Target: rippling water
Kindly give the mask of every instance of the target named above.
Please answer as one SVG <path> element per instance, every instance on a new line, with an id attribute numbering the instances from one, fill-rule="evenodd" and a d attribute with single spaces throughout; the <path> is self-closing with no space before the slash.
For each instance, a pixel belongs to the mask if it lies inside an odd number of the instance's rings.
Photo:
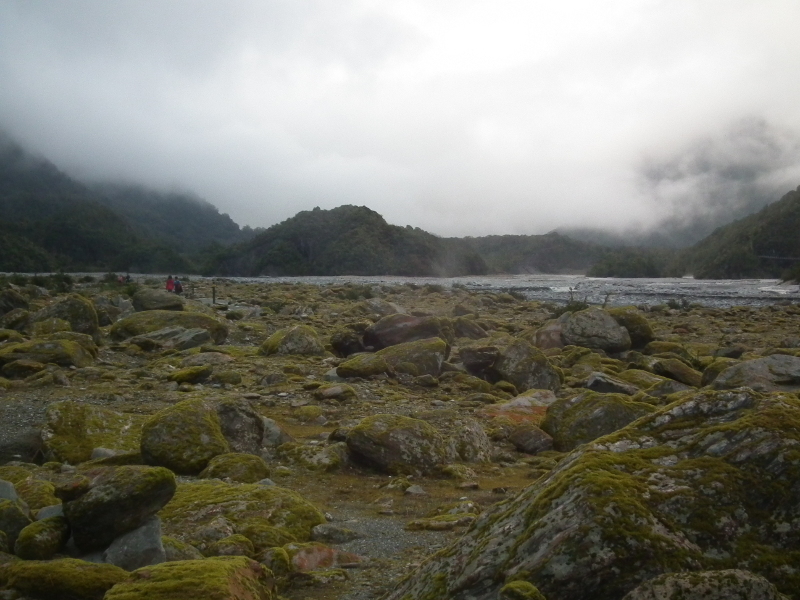
<path id="1" fill-rule="evenodd" d="M 663 304 L 671 299 L 718 307 L 724 307 L 741 305 L 760 306 L 778 303 L 800 302 L 800 289 L 798 285 L 782 283 L 774 279 L 730 280 L 697 280 L 690 278 L 633 279 L 592 278 L 578 275 L 512 275 L 500 276 L 443 278 L 421 278 L 382 276 L 367 277 L 349 276 L 325 277 L 291 277 L 225 278 L 225 281 L 248 283 L 293 282 L 323 285 L 351 282 L 364 284 L 385 285 L 412 283 L 419 285 L 434 284 L 445 286 L 462 285 L 468 289 L 494 291 L 519 291 L 529 299 L 564 303 L 572 299 L 586 301 L 593 304 L 624 305 L 628 304 L 645 305 Z"/>

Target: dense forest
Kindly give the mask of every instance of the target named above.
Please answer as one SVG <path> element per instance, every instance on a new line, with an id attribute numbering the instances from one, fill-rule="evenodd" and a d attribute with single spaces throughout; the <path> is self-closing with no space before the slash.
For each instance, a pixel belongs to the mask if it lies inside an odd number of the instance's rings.
<path id="1" fill-rule="evenodd" d="M 445 276 L 528 273 L 583 273 L 597 277 L 659 277 L 692 274 L 697 278 L 800 277 L 800 187 L 756 213 L 719 228 L 690 248 L 609 246 L 575 230 L 568 234 L 518 235 L 453 238 L 441 238 L 415 227 L 391 225 L 372 209 L 348 205 L 328 210 L 307 210 L 267 229 L 242 228 L 211 204 L 191 194 L 158 192 L 139 186 L 107 183 L 87 185 L 72 179 L 47 160 L 33 156 L 0 133 L 0 272 L 95 271 L 173 272 L 227 275 L 378 275 Z"/>

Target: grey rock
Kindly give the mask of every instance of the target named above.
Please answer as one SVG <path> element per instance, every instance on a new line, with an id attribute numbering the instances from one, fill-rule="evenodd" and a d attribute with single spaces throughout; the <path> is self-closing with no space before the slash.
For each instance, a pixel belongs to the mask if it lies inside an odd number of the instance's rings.
<path id="1" fill-rule="evenodd" d="M 405 489 L 404 492 L 405 495 L 418 495 L 416 496 L 428 495 L 427 491 L 425 491 L 420 485 L 414 484 Z"/>
<path id="2" fill-rule="evenodd" d="M 653 579 L 639 586 L 624 596 L 623 600 L 788 600 L 788 597 L 780 593 L 775 586 L 762 576 L 745 570 L 730 569 L 715 571 L 704 571 L 688 573 L 669 573 Z"/>
<path id="3" fill-rule="evenodd" d="M 180 295 L 161 290 L 144 288 L 137 291 L 132 298 L 133 307 L 138 312 L 149 310 L 167 310 L 182 311 L 184 308 L 184 302 Z"/>
<path id="4" fill-rule="evenodd" d="M 17 501 L 19 497 L 16 491 L 14 484 L 8 481 L 0 479 L 0 499 L 9 500 L 13 502 Z"/>
<path id="5" fill-rule="evenodd" d="M 500 350 L 499 355 L 491 370 L 499 378 L 511 383 L 521 392 L 531 389 L 548 389 L 556 392 L 560 387 L 561 383 L 560 376 L 541 351 L 527 341 L 519 339 L 512 342 Z"/>
<path id="6" fill-rule="evenodd" d="M 432 338 L 440 338 L 448 342 L 453 342 L 453 331 L 449 319 L 434 317 L 419 317 L 403 314 L 393 314 L 384 317 L 369 327 L 364 333 L 363 338 L 364 346 L 374 350 L 378 350 L 394 345 Z"/>
<path id="7" fill-rule="evenodd" d="M 312 528 L 311 533 L 311 540 L 335 544 L 342 544 L 359 538 L 362 536 L 353 530 L 327 523 L 323 523 Z"/>
<path id="8" fill-rule="evenodd" d="M 135 570 L 141 567 L 162 563 L 166 561 L 166 554 L 161 535 L 161 521 L 159 517 L 153 516 L 137 528 L 116 538 L 106 550 L 103 557 L 104 561 L 129 571 Z"/>
<path id="9" fill-rule="evenodd" d="M 627 395 L 633 395 L 640 391 L 639 388 L 632 384 L 602 372 L 592 372 L 584 385 L 585 388 L 601 393 L 619 393 Z"/>
<path id="10" fill-rule="evenodd" d="M 800 390 L 800 358 L 788 355 L 773 354 L 764 358 L 755 359 L 738 363 L 721 372 L 716 378 L 712 384 L 715 389 L 732 389 L 745 386 L 758 391 L 768 392 L 777 391 L 795 391 Z"/>
<path id="11" fill-rule="evenodd" d="M 529 424 L 523 424 L 515 428 L 509 435 L 509 440 L 515 447 L 519 451 L 529 454 L 535 454 L 553 449 L 553 438 L 537 426 Z"/>
<path id="12" fill-rule="evenodd" d="M 91 451 L 90 459 L 95 460 L 93 459 L 109 458 L 117 455 L 118 452 L 116 450 L 100 447 L 96 447 Z"/>
<path id="13" fill-rule="evenodd" d="M 95 344 L 99 344 L 101 340 L 98 317 L 92 302 L 76 294 L 70 294 L 31 315 L 30 322 L 34 323 L 55 318 L 69 322 L 73 332 L 81 333 L 91 336 Z"/>
<path id="14" fill-rule="evenodd" d="M 261 446 L 265 448 L 275 448 L 285 443 L 294 441 L 294 438 L 289 434 L 274 420 L 267 417 L 262 417 L 263 431 L 263 436 L 261 442 Z"/>
<path id="15" fill-rule="evenodd" d="M 565 314 L 560 320 L 562 324 L 562 337 L 565 345 L 572 345 L 601 350 L 612 353 L 622 352 L 631 348 L 631 340 L 627 329 L 619 325 L 609 313 L 601 309 L 591 307 L 584 310 Z"/>
<path id="16" fill-rule="evenodd" d="M 65 505 L 61 504 L 54 505 L 43 507 L 36 512 L 36 520 L 42 520 L 46 518 L 61 516 L 64 516 L 64 506 Z"/>
<path id="17" fill-rule="evenodd" d="M 262 447 L 265 430 L 263 418 L 254 408 L 251 402 L 243 398 L 227 399 L 217 404 L 216 409 L 222 433 L 229 444 L 232 452 L 258 454 Z"/>
<path id="18" fill-rule="evenodd" d="M 212 342 L 211 334 L 205 329 L 199 328 L 193 328 L 189 329 L 178 326 L 164 328 L 148 333 L 131 337 L 128 342 L 136 345 L 147 351 L 168 349 L 185 350 L 207 344 Z"/>

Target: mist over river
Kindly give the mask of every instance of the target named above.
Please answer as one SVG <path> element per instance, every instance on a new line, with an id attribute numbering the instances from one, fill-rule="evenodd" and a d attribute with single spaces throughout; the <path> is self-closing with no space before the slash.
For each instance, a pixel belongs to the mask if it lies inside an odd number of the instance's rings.
<path id="1" fill-rule="evenodd" d="M 573 299 L 595 304 L 620 305 L 650 305 L 663 304 L 670 300 L 683 301 L 714 307 L 743 306 L 761 306 L 778 303 L 800 303 L 800 286 L 774 279 L 724 280 L 698 280 L 691 278 L 630 279 L 614 278 L 593 278 L 580 275 L 539 275 L 520 275 L 442 278 L 382 276 L 278 277 L 255 277 L 207 278 L 192 276 L 183 281 L 212 280 L 217 282 L 221 299 L 225 296 L 225 282 L 262 284 L 277 283 L 301 283 L 321 285 L 352 283 L 378 285 L 414 284 L 418 285 L 435 284 L 446 287 L 461 286 L 473 290 L 521 292 L 527 299 L 563 303 Z M 131 275 L 137 281 L 159 277 L 155 275 Z"/>

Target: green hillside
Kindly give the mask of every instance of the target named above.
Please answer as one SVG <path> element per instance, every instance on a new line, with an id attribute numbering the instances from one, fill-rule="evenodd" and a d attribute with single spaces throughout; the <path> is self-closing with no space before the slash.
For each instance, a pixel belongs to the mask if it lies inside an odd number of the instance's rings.
<path id="1" fill-rule="evenodd" d="M 754 214 L 720 228 L 681 254 L 671 269 L 706 279 L 737 278 L 772 278 L 784 276 L 792 269 L 797 270 L 798 261 L 787 259 L 800 258 L 800 187 Z"/>

